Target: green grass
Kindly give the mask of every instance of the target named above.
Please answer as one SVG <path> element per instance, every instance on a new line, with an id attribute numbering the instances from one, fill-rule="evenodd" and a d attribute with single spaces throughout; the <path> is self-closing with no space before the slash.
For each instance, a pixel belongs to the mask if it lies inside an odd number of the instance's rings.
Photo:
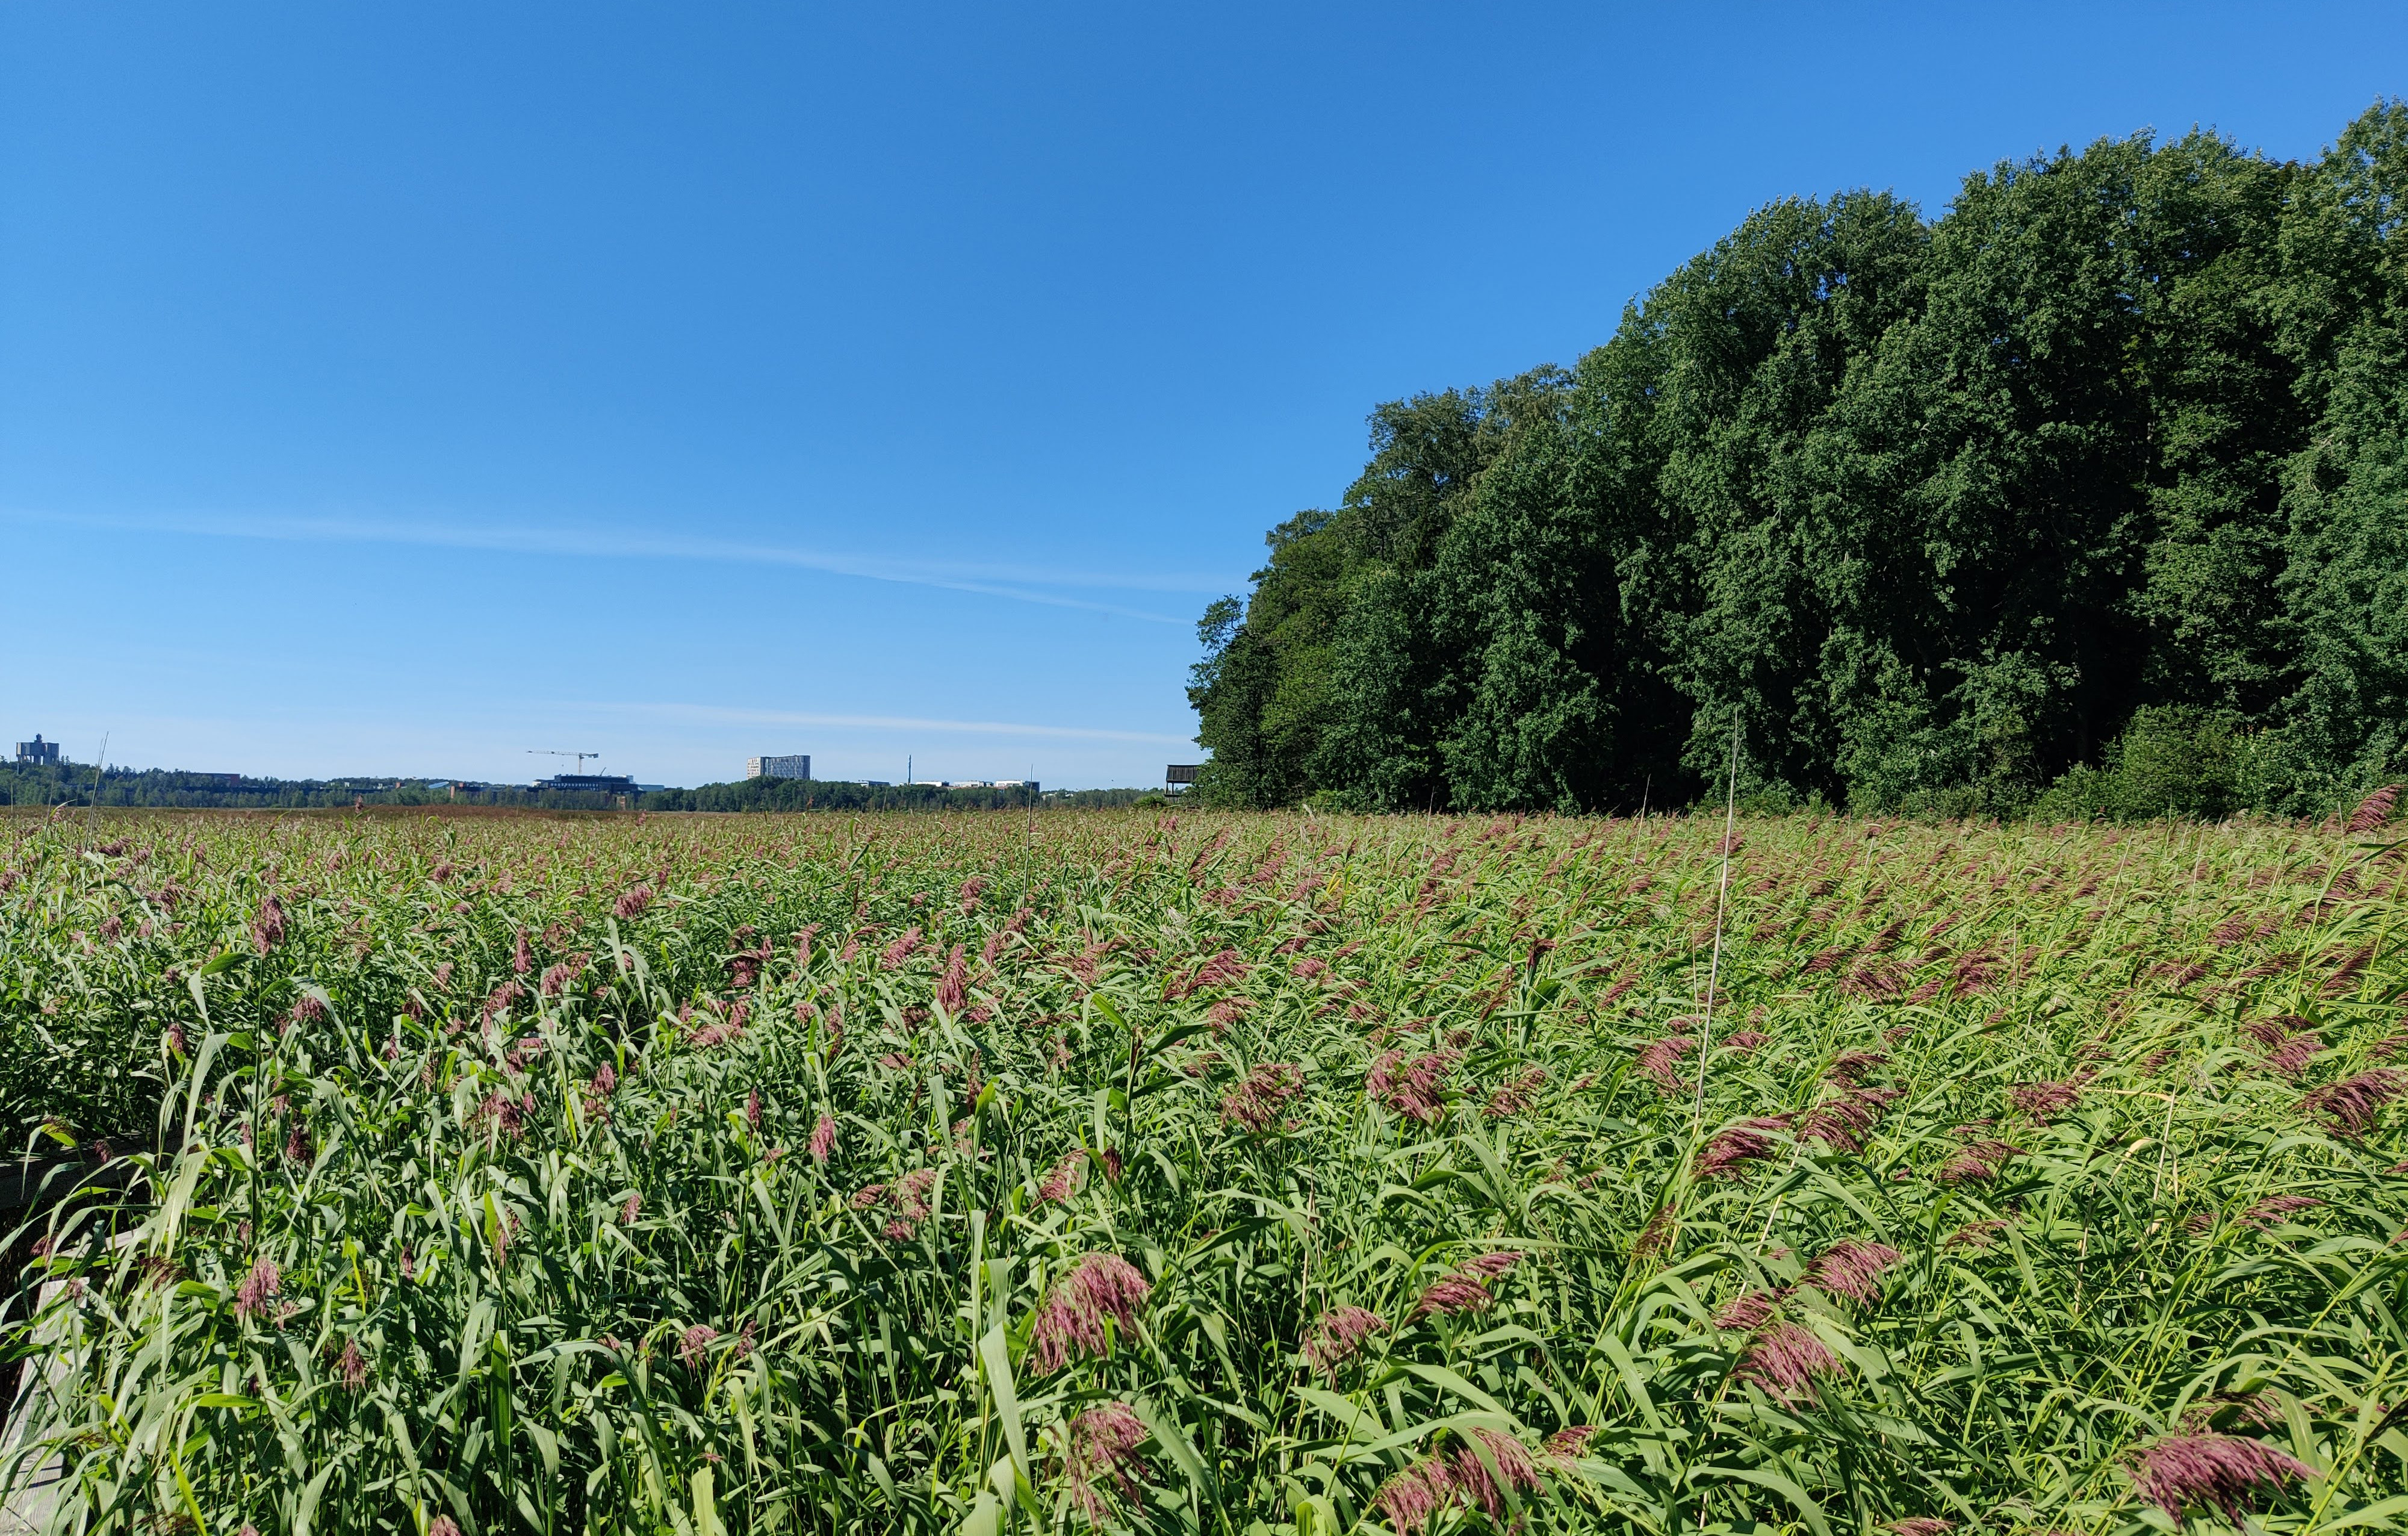
<path id="1" fill-rule="evenodd" d="M 2247 1441 L 2266 1478 L 2234 1485 L 2256 1525 L 2282 1533 L 2402 1524 L 2408 1186 L 2384 1055 L 2404 1029 L 2399 858 L 2370 839 L 2284 826 L 2048 830 L 1797 818 L 1742 823 L 1708 1037 L 1720 823 L 1095 815 L 598 821 L 165 817 L 12 823 L 0 908 L 0 1127 L 34 1153 L 104 1139 L 145 1178 L 49 1213 L 0 1349 L 52 1362 L 15 1476 L 64 1454 L 64 1530 L 470 1531 L 1385 1529 L 1428 1507 L 1432 1529 L 1857 1531 L 1924 1518 L 2019 1532 L 2170 1529 L 2134 1474 Z M 1346 1354 L 1326 1319 L 1343 1307 L 1377 1314 Z"/>

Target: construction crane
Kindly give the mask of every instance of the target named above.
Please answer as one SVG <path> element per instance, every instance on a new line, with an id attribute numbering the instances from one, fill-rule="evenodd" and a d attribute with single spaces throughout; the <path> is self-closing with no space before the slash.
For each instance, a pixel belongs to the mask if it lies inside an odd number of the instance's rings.
<path id="1" fill-rule="evenodd" d="M 597 752 L 586 753 L 577 753 L 542 749 L 528 749 L 529 754 L 571 756 L 576 759 L 578 774 L 581 775 L 583 760 L 590 758 L 599 759 L 603 755 Z"/>

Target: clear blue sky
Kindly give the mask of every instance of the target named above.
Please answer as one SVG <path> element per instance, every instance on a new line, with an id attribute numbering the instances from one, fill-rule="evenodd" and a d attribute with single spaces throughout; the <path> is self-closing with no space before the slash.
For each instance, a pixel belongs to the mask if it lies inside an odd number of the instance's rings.
<path id="1" fill-rule="evenodd" d="M 1363 417 L 1378 400 L 1570 360 L 1611 334 L 1625 302 L 1770 198 L 1870 185 L 1942 208 L 1966 170 L 2071 142 L 2201 122 L 2279 157 L 2312 155 L 2378 93 L 2408 91 L 2408 7 L 1260 6 L 127 5 L 18 0 L 0 9 L 0 540 L 9 572 L 0 742 L 41 730 L 82 757 L 253 773 L 521 776 L 556 765 L 527 748 L 589 749 L 648 782 L 735 778 L 752 753 L 810 752 L 821 777 L 1037 776 L 1065 785 L 1151 782 L 1195 751 L 1182 686 L 1204 602 L 1242 586 L 1272 522 L 1336 498 L 1363 458 Z"/>

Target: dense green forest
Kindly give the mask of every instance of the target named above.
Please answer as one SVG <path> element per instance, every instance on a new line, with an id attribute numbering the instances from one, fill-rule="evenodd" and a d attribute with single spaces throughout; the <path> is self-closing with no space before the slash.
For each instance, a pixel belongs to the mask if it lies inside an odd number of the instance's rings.
<path id="1" fill-rule="evenodd" d="M 1250 596 L 1211 607 L 1191 692 L 1212 758 L 1197 789 L 1220 804 L 1627 810 L 1716 791 L 1737 729 L 1740 794 L 1759 803 L 2000 814 L 2315 813 L 2408 768 L 2408 103 L 2372 107 L 2313 163 L 2275 162 L 2201 131 L 2161 144 L 2146 134 L 1974 173 L 1937 221 L 1899 197 L 1866 191 L 1767 206 L 1627 308 L 1616 334 L 1573 365 L 1382 406 L 1371 415 L 1371 459 L 1335 510 L 1304 511 L 1274 528 Z"/>

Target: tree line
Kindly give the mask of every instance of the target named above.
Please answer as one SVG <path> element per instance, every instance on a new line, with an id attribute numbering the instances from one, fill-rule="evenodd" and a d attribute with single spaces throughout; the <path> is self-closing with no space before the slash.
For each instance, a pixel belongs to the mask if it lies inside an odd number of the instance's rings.
<path id="1" fill-rule="evenodd" d="M 452 806 L 560 811 L 947 811 L 1028 809 L 1098 809 L 1163 800 L 1159 792 L 1131 789 L 1037 792 L 1025 786 L 962 787 L 760 778 L 624 796 L 595 791 L 493 785 L 456 791 L 446 781 L 240 779 L 229 783 L 226 775 L 69 763 L 36 766 L 0 763 L 0 806 L 276 810 Z"/>
<path id="2" fill-rule="evenodd" d="M 459 791 L 441 780 L 397 780 L 388 777 L 316 780 L 291 780 L 168 769 L 108 767 L 68 762 L 52 765 L 0 764 L 0 806 L 264 810 L 337 809 L 355 806 L 458 806 L 592 811 L 626 809 L 629 797 L 603 793 L 496 785 Z"/>
<path id="3" fill-rule="evenodd" d="M 1572 365 L 1383 405 L 1370 414 L 1370 460 L 1333 510 L 1303 511 L 1274 527 L 1250 595 L 1211 605 L 1190 693 L 1211 756 L 1197 792 L 1221 804 L 1395 809 L 1627 810 L 1719 792 L 1735 740 L 1739 793 L 1759 803 L 1965 814 L 2317 812 L 2408 768 L 2408 102 L 2378 102 L 2314 161 L 2275 161 L 2199 130 L 2163 144 L 2145 134 L 1976 171 L 1936 221 L 1899 196 L 1864 191 L 1769 205 L 1627 307 L 1613 336 Z"/>
<path id="4" fill-rule="evenodd" d="M 824 780 L 792 780 L 766 777 L 649 793 L 641 797 L 640 809 L 664 811 L 941 811 L 997 810 L 1025 808 L 1043 803 L 1037 793 L 1023 786 L 956 787 L 914 783 L 876 784 Z"/>

